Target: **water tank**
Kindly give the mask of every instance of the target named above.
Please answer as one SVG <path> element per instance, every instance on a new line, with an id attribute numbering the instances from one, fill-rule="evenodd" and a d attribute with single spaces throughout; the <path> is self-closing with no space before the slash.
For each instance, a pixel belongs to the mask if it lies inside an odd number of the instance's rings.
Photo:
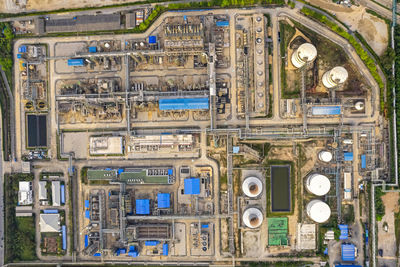
<path id="1" fill-rule="evenodd" d="M 318 196 L 322 196 L 328 193 L 330 189 L 331 185 L 330 181 L 325 175 L 319 174 L 312 174 L 307 178 L 306 183 L 306 188 L 309 192 Z"/>
<path id="2" fill-rule="evenodd" d="M 332 153 L 328 151 L 322 150 L 324 151 L 320 151 L 318 155 L 319 160 L 323 161 L 324 162 L 330 162 L 332 159 Z"/>
<path id="3" fill-rule="evenodd" d="M 242 217 L 244 225 L 247 227 L 252 228 L 256 228 L 260 226 L 262 224 L 263 220 L 263 215 L 261 211 L 257 208 L 249 208 L 243 213 L 243 217 Z"/>
<path id="4" fill-rule="evenodd" d="M 337 66 L 332 69 L 324 74 L 322 78 L 323 85 L 327 88 L 333 88 L 338 86 L 346 81 L 348 77 L 348 73 L 346 69 L 340 66 Z"/>
<path id="5" fill-rule="evenodd" d="M 261 194 L 263 187 L 261 180 L 256 177 L 249 177 L 245 179 L 242 184 L 242 189 L 245 195 L 253 198 L 258 196 Z"/>
<path id="6" fill-rule="evenodd" d="M 308 203 L 308 204 L 306 208 L 307 212 L 307 215 L 314 221 L 318 223 L 322 223 L 327 221 L 331 215 L 331 211 L 329 206 L 324 202 L 320 200 L 313 200 Z"/>
<path id="7" fill-rule="evenodd" d="M 307 63 L 313 62 L 317 55 L 317 51 L 315 47 L 315 46 L 310 43 L 305 43 L 301 45 L 293 52 L 291 59 L 292 64 L 297 68 L 301 68 L 302 67 Z"/>
<path id="8" fill-rule="evenodd" d="M 354 106 L 356 110 L 360 111 L 364 109 L 364 103 L 361 101 L 359 101 L 355 103 L 355 106 Z"/>

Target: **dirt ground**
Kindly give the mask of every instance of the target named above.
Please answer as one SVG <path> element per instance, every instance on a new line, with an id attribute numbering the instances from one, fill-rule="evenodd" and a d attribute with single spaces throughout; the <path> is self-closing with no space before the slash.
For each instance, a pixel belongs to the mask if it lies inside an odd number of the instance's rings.
<path id="1" fill-rule="evenodd" d="M 22 8 L 14 4 L 16 0 L 0 0 L 0 12 L 5 13 L 9 12 L 11 13 L 15 12 L 28 11 L 32 11 L 55 10 L 63 8 L 78 8 L 100 6 L 116 4 L 129 3 L 137 2 L 139 0 L 26 0 L 26 8 Z M 23 2 L 22 0 L 18 2 Z"/>
<path id="2" fill-rule="evenodd" d="M 378 55 L 382 55 L 386 48 L 388 44 L 388 31 L 387 24 L 383 20 L 376 17 L 366 12 L 366 8 L 361 6 L 354 6 L 354 5 L 350 8 L 340 5 L 332 3 L 330 0 L 307 0 L 312 4 L 320 7 L 329 11 L 337 17 L 341 21 L 348 25 L 352 31 L 357 31 L 361 34 L 371 47 Z"/>

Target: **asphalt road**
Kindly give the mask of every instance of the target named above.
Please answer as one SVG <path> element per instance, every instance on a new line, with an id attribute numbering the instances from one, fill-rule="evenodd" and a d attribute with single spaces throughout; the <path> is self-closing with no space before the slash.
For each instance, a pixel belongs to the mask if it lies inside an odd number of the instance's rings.
<path id="1" fill-rule="evenodd" d="M 3 191 L 4 179 L 3 162 L 3 158 L 2 149 L 0 149 L 0 266 L 4 266 L 4 218 L 5 220 L 4 213 L 4 200 Z M 2 147 L 2 136 L 0 133 L 0 147 Z M 0 123 L 2 119 L 1 115 L 1 111 L 0 113 Z M 2 125 L 1 122 L 0 125 Z"/>

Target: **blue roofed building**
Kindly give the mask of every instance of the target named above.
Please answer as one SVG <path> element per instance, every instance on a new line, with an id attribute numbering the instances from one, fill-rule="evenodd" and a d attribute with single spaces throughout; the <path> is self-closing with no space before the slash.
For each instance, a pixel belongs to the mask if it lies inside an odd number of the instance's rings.
<path id="1" fill-rule="evenodd" d="M 216 24 L 216 26 L 221 27 L 229 27 L 229 21 L 217 21 Z"/>
<path id="2" fill-rule="evenodd" d="M 161 241 L 153 240 L 147 240 L 149 241 L 145 241 L 145 246 L 155 246 L 159 244 L 160 242 Z"/>
<path id="3" fill-rule="evenodd" d="M 85 213 L 85 217 L 88 219 L 90 219 L 90 210 L 86 210 Z"/>
<path id="4" fill-rule="evenodd" d="M 157 37 L 155 36 L 149 36 L 148 40 L 149 44 L 155 44 L 157 41 Z"/>
<path id="5" fill-rule="evenodd" d="M 312 115 L 315 116 L 321 116 L 336 115 L 340 115 L 341 113 L 341 107 L 339 106 L 316 106 L 312 107 Z"/>
<path id="6" fill-rule="evenodd" d="M 344 152 L 343 156 L 344 154 L 344 161 L 353 161 L 353 152 Z"/>
<path id="7" fill-rule="evenodd" d="M 352 244 L 342 244 L 341 247 L 342 261 L 355 261 L 356 249 L 356 247 Z"/>
<path id="8" fill-rule="evenodd" d="M 136 214 L 139 215 L 149 215 L 150 213 L 150 200 L 148 199 L 136 199 Z"/>
<path id="9" fill-rule="evenodd" d="M 200 178 L 195 178 L 191 177 L 193 178 L 188 178 L 184 180 L 184 194 L 187 195 L 196 195 L 200 194 Z"/>
<path id="10" fill-rule="evenodd" d="M 348 225 L 340 224 L 338 225 L 340 232 L 340 234 L 339 239 L 342 240 L 348 239 Z"/>
<path id="11" fill-rule="evenodd" d="M 160 99 L 159 102 L 159 109 L 162 110 L 196 110 L 209 109 L 209 101 L 208 97 L 204 97 L 206 98 L 186 98 L 164 99 Z"/>
<path id="12" fill-rule="evenodd" d="M 97 51 L 97 47 L 96 46 L 93 46 L 89 47 L 89 52 L 92 53 L 96 53 Z"/>
<path id="13" fill-rule="evenodd" d="M 68 59 L 68 66 L 84 66 L 84 60 L 83 58 L 80 58 L 76 59 Z"/>
<path id="14" fill-rule="evenodd" d="M 362 155 L 361 156 L 361 168 L 364 169 L 366 168 L 366 155 L 364 154 Z"/>
<path id="15" fill-rule="evenodd" d="M 62 227 L 62 249 L 65 250 L 67 249 L 67 238 L 66 231 L 66 227 L 64 224 Z"/>
<path id="16" fill-rule="evenodd" d="M 157 196 L 157 204 L 158 208 L 170 208 L 170 194 L 168 193 L 158 193 Z"/>
<path id="17" fill-rule="evenodd" d="M 164 243 L 163 246 L 162 252 L 164 256 L 168 256 L 168 247 L 169 249 L 168 243 Z"/>

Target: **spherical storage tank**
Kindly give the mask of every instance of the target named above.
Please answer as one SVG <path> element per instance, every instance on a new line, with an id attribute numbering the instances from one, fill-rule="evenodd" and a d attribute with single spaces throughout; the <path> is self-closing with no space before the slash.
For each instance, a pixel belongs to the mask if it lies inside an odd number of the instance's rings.
<path id="1" fill-rule="evenodd" d="M 332 88 L 344 83 L 347 79 L 348 77 L 348 73 L 346 69 L 340 66 L 337 66 L 332 69 L 324 74 L 322 78 L 323 85 L 327 88 Z"/>
<path id="2" fill-rule="evenodd" d="M 260 226 L 262 224 L 263 220 L 263 215 L 261 211 L 257 208 L 248 208 L 243 214 L 242 218 L 244 223 L 246 227 L 252 228 L 256 228 Z"/>
<path id="3" fill-rule="evenodd" d="M 307 190 L 313 194 L 318 196 L 322 196 L 328 193 L 330 189 L 331 185 L 329 179 L 325 176 L 321 174 L 312 174 L 307 178 L 306 182 L 306 186 Z"/>
<path id="4" fill-rule="evenodd" d="M 301 45 L 293 52 L 291 59 L 292 64 L 297 68 L 301 68 L 302 67 L 307 63 L 311 62 L 315 59 L 317 55 L 317 51 L 315 47 L 315 46 L 310 43 L 305 43 Z"/>
<path id="5" fill-rule="evenodd" d="M 323 161 L 324 162 L 330 162 L 332 159 L 332 153 L 328 151 L 324 150 L 322 151 L 320 151 L 318 155 L 319 160 Z"/>
<path id="6" fill-rule="evenodd" d="M 249 177 L 245 179 L 242 184 L 242 189 L 245 195 L 249 197 L 256 197 L 260 195 L 262 191 L 263 187 L 262 183 L 259 178 L 253 177 Z"/>
<path id="7" fill-rule="evenodd" d="M 330 208 L 325 202 L 318 200 L 313 200 L 308 203 L 308 204 L 306 208 L 307 212 L 307 215 L 314 221 L 318 223 L 322 223 L 327 221 L 329 219 L 331 212 Z"/>

